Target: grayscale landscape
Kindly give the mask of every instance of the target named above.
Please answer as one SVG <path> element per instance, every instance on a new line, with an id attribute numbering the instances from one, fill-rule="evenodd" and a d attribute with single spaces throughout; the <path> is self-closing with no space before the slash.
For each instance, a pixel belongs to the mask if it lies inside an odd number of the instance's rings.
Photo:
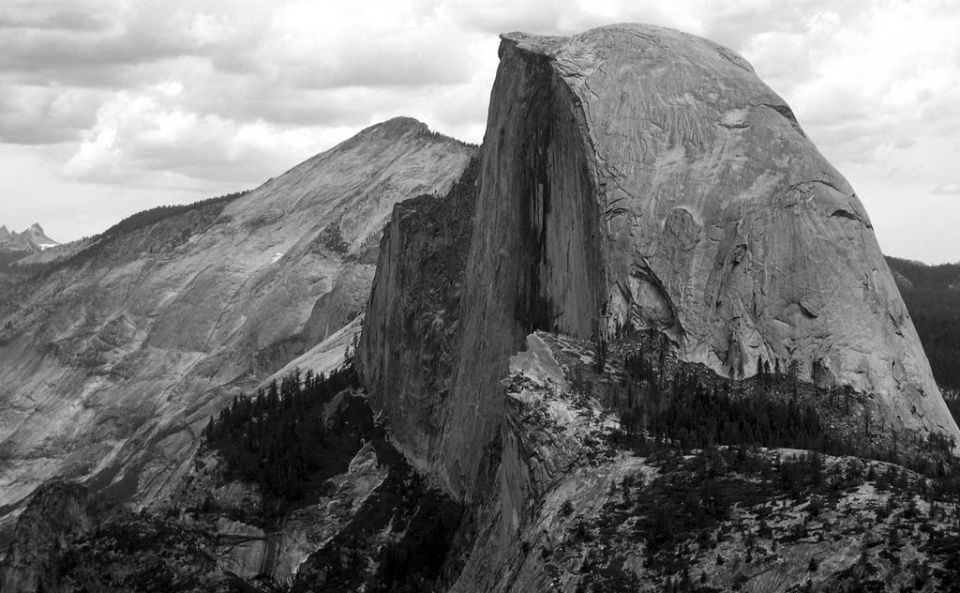
<path id="1" fill-rule="evenodd" d="M 262 100 L 255 151 L 233 160 L 218 153 L 212 130 L 228 111 L 189 116 L 186 102 L 199 100 L 180 82 L 161 87 L 171 101 L 182 101 L 177 123 L 125 90 L 137 117 L 154 123 L 141 137 L 129 110 L 108 141 L 89 130 L 71 139 L 26 141 L 14 100 L 0 102 L 0 163 L 8 146 L 74 146 L 62 177 L 52 176 L 35 199 L 0 189 L 0 592 L 960 592 L 960 244 L 949 230 L 958 221 L 954 202 L 936 214 L 906 207 L 893 199 L 902 179 L 923 179 L 915 204 L 957 193 L 931 157 L 929 168 L 913 167 L 913 145 L 932 152 L 951 131 L 945 110 L 938 133 L 856 156 L 850 144 L 873 137 L 812 117 L 787 102 L 741 50 L 767 65 L 776 55 L 758 49 L 776 27 L 737 36 L 721 11 L 683 32 L 684 13 L 621 9 L 617 16 L 660 16 L 669 26 L 606 19 L 603 24 L 567 6 L 529 33 L 484 30 L 504 25 L 463 3 L 438 3 L 419 22 L 456 22 L 468 48 L 484 47 L 492 69 L 469 84 L 484 83 L 482 114 L 465 116 L 473 94 L 445 94 L 447 70 L 431 70 L 401 47 L 396 59 L 370 39 L 371 58 L 330 66 L 332 58 L 272 47 L 286 74 L 252 66 L 257 52 L 233 53 L 227 21 L 197 12 L 192 34 L 220 39 L 184 52 L 216 66 L 213 77 L 302 75 L 291 64 L 314 64 L 318 79 L 299 89 L 339 88 L 370 112 L 298 129 L 264 107 L 287 87 L 238 91 L 250 105 Z M 107 88 L 108 62 L 61 56 L 44 31 L 91 36 L 109 25 L 56 4 L 0 10 L 0 47 L 20 48 L 0 65 L 20 89 L 66 84 L 66 66 L 13 64 L 48 54 L 70 66 L 78 88 Z M 45 194 L 71 180 L 101 224 L 47 213 Z M 273 161 L 263 156 L 273 146 L 282 158 L 314 143 L 296 144 L 313 130 L 336 140 L 285 172 L 281 167 L 245 184 Z M 857 27 L 857 13 L 797 8 L 787 23 L 805 22 L 812 37 L 834 18 Z M 378 105 L 423 105 L 445 125 L 437 128 L 423 113 L 396 114 Z M 887 185 L 878 199 L 853 187 L 847 165 L 872 188 Z M 758 25 L 777 11 L 729 6 Z M 140 6 L 126 28 L 166 17 Z M 137 47 L 176 53 L 158 37 Z M 812 87 L 789 87 L 807 108 Z M 941 219 L 918 231 L 908 217 Z"/>

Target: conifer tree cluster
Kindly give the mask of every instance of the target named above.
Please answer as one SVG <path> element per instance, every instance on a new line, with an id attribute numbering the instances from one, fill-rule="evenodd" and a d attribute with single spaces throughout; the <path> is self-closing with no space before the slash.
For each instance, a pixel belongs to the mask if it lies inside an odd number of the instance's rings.
<path id="1" fill-rule="evenodd" d="M 664 340 L 645 335 L 643 343 L 652 349 L 628 351 L 623 356 L 624 379 L 608 403 L 619 413 L 621 424 L 621 437 L 644 454 L 664 450 L 694 451 L 710 449 L 717 446 L 786 447 L 837 456 L 850 455 L 898 464 L 931 479 L 930 486 L 941 499 L 956 499 L 960 490 L 960 465 L 952 454 L 954 442 L 945 436 L 934 432 L 924 435 L 888 428 L 893 432 L 876 439 L 866 438 L 871 434 L 882 434 L 887 430 L 862 409 L 854 430 L 845 432 L 829 426 L 823 418 L 850 418 L 856 394 L 849 386 L 825 391 L 799 379 L 798 365 L 795 361 L 785 365 L 759 361 L 755 377 L 741 380 L 723 378 L 699 365 L 676 361 L 666 352 Z"/>
<path id="2" fill-rule="evenodd" d="M 362 444 L 363 436 L 370 431 L 372 421 L 366 413 L 349 414 L 351 401 L 343 402 L 348 413 L 337 414 L 328 425 L 324 419 L 324 407 L 341 392 L 358 386 L 357 376 L 351 362 L 328 375 L 316 375 L 309 371 L 303 375 L 298 369 L 258 391 L 256 397 L 236 396 L 217 418 L 211 420 L 204 432 L 206 443 L 221 453 L 227 465 L 227 477 L 259 484 L 266 495 L 277 501 L 299 501 L 316 489 L 326 479 L 345 470 L 350 460 Z"/>
<path id="3" fill-rule="evenodd" d="M 669 382 L 665 381 L 654 364 L 645 360 L 641 354 L 625 356 L 625 368 L 627 372 L 627 406 L 620 411 L 624 430 L 630 435 L 646 434 L 657 439 L 671 438 L 683 449 L 744 443 L 778 447 L 794 447 L 824 451 L 828 443 L 815 407 L 794 397 L 785 402 L 760 393 L 747 397 L 733 397 L 729 384 L 718 380 L 711 385 L 679 366 Z M 774 381 L 773 374 L 760 374 L 758 380 L 761 385 L 768 386 Z"/>

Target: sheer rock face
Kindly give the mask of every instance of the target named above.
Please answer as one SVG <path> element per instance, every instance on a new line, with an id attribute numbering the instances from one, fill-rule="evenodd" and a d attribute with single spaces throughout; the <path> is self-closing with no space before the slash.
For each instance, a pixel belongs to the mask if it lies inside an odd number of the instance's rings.
<path id="1" fill-rule="evenodd" d="M 424 194 L 444 194 L 459 177 L 476 148 L 430 132 L 424 124 L 408 118 L 397 118 L 370 128 L 233 201 L 198 228 L 188 225 L 185 239 L 174 222 L 162 222 L 124 235 L 92 260 L 55 271 L 13 300 L 0 300 L 0 472 L 0 508 L 20 502 L 39 484 L 52 476 L 69 476 L 145 503 L 163 498 L 186 467 L 204 424 L 236 390 L 252 391 L 260 381 L 355 317 L 365 305 L 372 281 L 380 233 L 396 202 Z"/>
<path id="2" fill-rule="evenodd" d="M 445 415 L 450 412 L 444 401 L 451 391 L 460 338 L 461 292 L 472 233 L 477 188 L 478 164 L 476 158 L 467 166 L 461 179 L 444 198 L 437 200 L 422 198 L 406 201 L 396 206 L 380 243 L 380 258 L 359 343 L 357 362 L 373 408 L 384 414 L 395 443 L 418 469 L 429 472 L 443 460 L 442 440 Z"/>
<path id="3" fill-rule="evenodd" d="M 735 54 L 710 42 L 667 29 L 623 24 L 564 39 L 508 35 L 503 40 L 503 63 L 518 62 L 530 73 L 549 63 L 551 85 L 570 95 L 572 120 L 578 121 L 580 136 L 574 139 L 588 156 L 582 164 L 594 185 L 581 194 L 558 194 L 557 208 L 577 209 L 587 199 L 600 214 L 599 239 L 604 279 L 600 323 L 602 336 L 612 340 L 623 327 L 660 327 L 679 343 L 688 361 L 702 362 L 726 376 L 753 375 L 759 359 L 786 368 L 795 363 L 800 376 L 824 385 L 846 385 L 875 394 L 887 424 L 910 429 L 934 430 L 960 436 L 934 382 L 918 338 L 880 250 L 864 208 L 845 179 L 824 159 L 800 128 L 788 105 L 757 78 L 749 65 Z M 493 121 L 487 137 L 504 127 Z M 569 308 L 560 303 L 561 322 Z"/>
<path id="4" fill-rule="evenodd" d="M 422 459 L 452 493 L 469 498 L 488 443 L 497 435 L 503 414 L 501 378 L 506 376 L 509 356 L 522 348 L 524 335 L 536 329 L 566 333 L 579 338 L 612 341 L 629 328 L 657 328 L 673 338 L 687 361 L 704 363 L 724 376 L 750 376 L 765 362 L 824 385 L 845 385 L 872 394 L 885 426 L 960 436 L 935 384 L 915 330 L 880 251 L 870 221 L 854 191 L 806 137 L 786 103 L 758 79 L 747 61 L 714 43 L 668 29 L 637 25 L 614 25 L 569 38 L 504 35 L 483 148 L 475 220 L 466 261 L 457 326 L 459 340 L 443 396 L 397 420 L 407 430 L 429 414 L 432 428 L 399 434 L 398 441 L 436 444 Z M 394 388 L 402 396 L 431 391 L 425 383 Z M 383 259 L 380 274 L 397 274 L 389 259 Z M 413 297 L 399 290 L 391 301 Z M 376 283 L 371 309 L 377 309 Z"/>

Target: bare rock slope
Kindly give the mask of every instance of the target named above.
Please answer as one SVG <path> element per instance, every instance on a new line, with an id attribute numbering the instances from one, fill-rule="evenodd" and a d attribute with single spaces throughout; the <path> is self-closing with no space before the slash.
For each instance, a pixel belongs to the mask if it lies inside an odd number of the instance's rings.
<path id="1" fill-rule="evenodd" d="M 508 360 L 531 330 L 547 330 L 608 344 L 636 329 L 653 328 L 672 338 L 686 361 L 702 363 L 725 377 L 746 377 L 768 363 L 828 389 L 847 385 L 867 395 L 884 425 L 896 429 L 960 436 L 940 394 L 910 318 L 878 246 L 869 218 L 851 187 L 809 141 L 786 103 L 758 79 L 748 62 L 712 42 L 672 30 L 642 25 L 613 25 L 570 37 L 540 37 L 517 33 L 503 36 L 500 66 L 492 93 L 478 181 L 474 189 L 475 225 L 459 234 L 471 246 L 450 282 L 412 264 L 419 256 L 398 246 L 418 245 L 417 231 L 400 219 L 391 225 L 364 328 L 360 362 L 374 401 L 389 411 L 398 443 L 421 465 L 430 469 L 452 494 L 469 499 L 503 419 L 502 377 L 506 376 Z M 445 348 L 403 363 L 389 345 L 441 334 L 444 328 L 455 327 L 456 337 L 442 339 Z M 447 290 L 460 305 L 451 306 L 431 292 L 433 308 L 410 303 L 427 301 L 415 290 L 432 274 L 436 291 Z"/>
<path id="2" fill-rule="evenodd" d="M 430 132 L 423 123 L 400 117 L 368 129 L 214 211 L 199 209 L 121 236 L 86 258 L 74 259 L 0 305 L 0 504 L 7 513 L 44 480 L 56 476 L 82 479 L 94 487 L 145 503 L 163 496 L 184 472 L 203 425 L 233 391 L 254 388 L 261 380 L 336 331 L 362 312 L 373 277 L 380 232 L 396 202 L 424 194 L 444 194 L 458 178 L 476 148 Z"/>

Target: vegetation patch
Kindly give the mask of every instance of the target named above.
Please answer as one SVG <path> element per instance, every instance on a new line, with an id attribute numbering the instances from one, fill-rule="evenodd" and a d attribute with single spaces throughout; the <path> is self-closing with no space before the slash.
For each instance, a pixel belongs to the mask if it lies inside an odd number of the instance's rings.
<path id="1" fill-rule="evenodd" d="M 238 396 L 203 430 L 206 445 L 218 451 L 226 462 L 226 477 L 259 485 L 264 495 L 264 512 L 269 516 L 277 516 L 320 492 L 326 480 L 345 471 L 365 440 L 382 437 L 382 430 L 375 426 L 368 406 L 362 398 L 351 397 L 353 392 L 360 385 L 352 363 L 348 363 L 328 375 L 308 373 L 302 377 L 298 370 L 270 384 L 255 397 Z M 337 408 L 329 423 L 324 420 L 324 411 L 329 405 Z"/>

